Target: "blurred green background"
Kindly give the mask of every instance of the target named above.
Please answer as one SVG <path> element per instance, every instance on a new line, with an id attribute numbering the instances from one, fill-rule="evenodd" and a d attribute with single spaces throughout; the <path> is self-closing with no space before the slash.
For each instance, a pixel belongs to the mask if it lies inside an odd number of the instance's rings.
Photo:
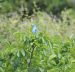
<path id="1" fill-rule="evenodd" d="M 0 72 L 75 72 L 75 0 L 0 0 Z"/>

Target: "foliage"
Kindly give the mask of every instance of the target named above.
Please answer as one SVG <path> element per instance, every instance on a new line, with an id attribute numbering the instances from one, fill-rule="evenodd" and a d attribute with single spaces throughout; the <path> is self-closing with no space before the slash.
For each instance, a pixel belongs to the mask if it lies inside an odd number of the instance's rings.
<path id="1" fill-rule="evenodd" d="M 19 12 L 17 13 L 22 13 L 23 10 L 26 15 L 26 12 L 24 11 L 27 11 L 32 14 L 33 13 L 35 12 L 33 11 L 42 10 L 43 10 L 49 13 L 50 13 L 50 11 L 54 9 L 55 6 L 57 10 L 58 8 L 60 12 L 61 9 L 65 10 L 64 9 L 64 7 L 69 7 L 70 6 L 73 10 L 75 6 L 74 3 L 75 3 L 74 0 L 69 1 L 71 0 L 1 0 L 0 3 L 0 11 L 1 9 L 0 13 L 9 13 L 15 11 Z"/>
<path id="2" fill-rule="evenodd" d="M 20 21 L 20 16 L 19 16 L 16 14 L 15 13 L 12 17 L 8 18 L 4 15 L 3 17 L 1 14 L 0 19 L 0 72 L 75 72 L 75 36 L 74 38 L 75 32 L 75 18 L 74 11 L 72 9 L 68 9 L 70 10 L 62 11 L 61 15 L 63 19 L 63 21 L 58 20 L 57 22 L 56 19 L 52 18 L 45 13 L 43 12 L 39 12 L 38 11 L 37 16 L 34 16 L 30 19 L 24 19 L 24 22 Z M 32 29 L 31 27 L 32 24 Z"/>
<path id="3" fill-rule="evenodd" d="M 70 72 L 74 59 L 74 57 L 70 54 L 74 54 L 70 51 L 73 50 L 75 46 L 74 43 L 75 43 L 74 40 L 72 40 L 68 38 L 66 38 L 64 39 L 59 36 L 55 36 L 51 37 L 47 35 L 49 34 L 41 32 L 40 32 L 36 34 L 35 34 L 30 31 L 26 33 L 24 32 L 17 32 L 12 35 L 15 37 L 15 41 L 14 42 L 10 42 L 7 40 L 6 42 L 5 49 L 2 49 L 0 52 L 0 72 L 51 72 L 51 70 L 55 72 L 55 71 L 59 72 L 58 71 Z"/>

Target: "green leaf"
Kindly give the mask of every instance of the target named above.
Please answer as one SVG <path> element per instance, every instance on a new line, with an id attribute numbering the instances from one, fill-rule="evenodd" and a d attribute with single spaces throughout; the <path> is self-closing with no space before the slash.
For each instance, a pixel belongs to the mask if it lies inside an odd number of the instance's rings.
<path id="1" fill-rule="evenodd" d="M 17 57 L 20 57 L 20 52 L 18 50 L 17 54 Z"/>
<path id="2" fill-rule="evenodd" d="M 25 52 L 23 48 L 21 51 L 21 53 L 24 57 L 25 56 Z"/>
<path id="3" fill-rule="evenodd" d="M 50 60 L 56 57 L 56 56 L 57 55 L 53 54 L 49 57 L 49 61 Z"/>

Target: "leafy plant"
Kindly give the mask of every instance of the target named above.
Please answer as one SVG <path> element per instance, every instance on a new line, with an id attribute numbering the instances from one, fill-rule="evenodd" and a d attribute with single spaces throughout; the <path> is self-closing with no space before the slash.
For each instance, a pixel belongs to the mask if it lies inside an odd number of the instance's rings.
<path id="1" fill-rule="evenodd" d="M 12 43 L 8 43 L 8 40 L 7 43 L 6 48 L 0 51 L 0 71 L 3 72 L 50 72 L 52 70 L 62 71 L 67 72 L 67 71 L 70 72 L 70 71 L 72 64 L 72 59 L 74 60 L 72 56 L 71 55 L 70 48 L 71 50 L 71 45 L 70 41 L 69 43 L 70 39 L 67 39 L 66 41 L 62 39 L 62 38 L 58 36 L 54 36 L 52 37 L 48 36 L 48 34 L 41 32 L 39 32 L 35 34 L 30 31 L 28 33 L 22 32 L 18 32 L 14 33 L 15 40 L 13 44 L 13 41 Z"/>

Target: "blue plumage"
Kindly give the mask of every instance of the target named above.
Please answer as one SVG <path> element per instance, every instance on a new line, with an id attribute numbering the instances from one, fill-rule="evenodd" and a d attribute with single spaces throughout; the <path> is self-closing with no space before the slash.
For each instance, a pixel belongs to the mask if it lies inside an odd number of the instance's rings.
<path id="1" fill-rule="evenodd" d="M 37 29 L 36 25 L 33 24 L 32 27 L 32 31 L 33 33 L 37 33 Z"/>

